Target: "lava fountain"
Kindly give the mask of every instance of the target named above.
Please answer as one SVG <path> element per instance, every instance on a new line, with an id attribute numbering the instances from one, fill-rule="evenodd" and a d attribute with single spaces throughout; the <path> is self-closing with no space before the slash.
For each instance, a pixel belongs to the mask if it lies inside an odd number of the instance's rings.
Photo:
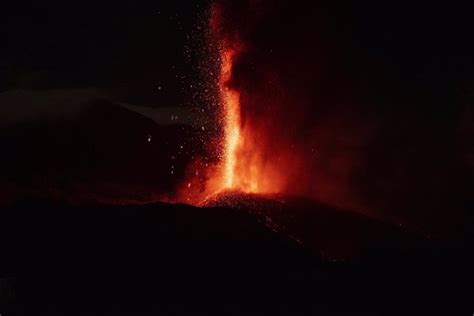
<path id="1" fill-rule="evenodd" d="M 210 164 L 205 164 L 205 169 L 197 164 L 192 165 L 183 190 L 178 193 L 178 200 L 194 204 L 200 204 L 221 193 L 230 191 L 257 194 L 273 194 L 282 192 L 285 178 L 281 166 L 285 160 L 279 149 L 268 144 L 269 131 L 261 127 L 260 116 L 251 117 L 243 114 L 242 105 L 248 106 L 249 92 L 237 83 L 236 76 L 236 67 L 239 63 L 241 58 L 247 51 L 246 42 L 235 33 L 231 32 L 227 29 L 222 7 L 217 3 L 211 8 L 209 40 L 216 56 L 207 60 L 215 65 L 217 78 L 212 78 L 211 83 L 216 87 L 208 90 L 215 91 L 215 98 L 220 107 L 217 111 L 216 123 L 219 127 L 221 133 L 210 143 L 217 143 L 217 148 L 212 147 L 211 151 L 217 151 L 218 160 Z M 199 181 L 194 174 L 198 174 L 202 177 Z"/>
<path id="2" fill-rule="evenodd" d="M 228 83 L 231 79 L 232 74 L 233 62 L 236 52 L 235 50 L 223 48 L 221 59 L 221 71 L 219 84 L 224 123 L 224 143 L 222 167 L 223 169 L 222 189 L 235 189 L 238 184 L 236 170 L 238 156 L 237 156 L 239 145 L 241 145 L 241 136 L 240 103 L 240 95 L 238 91 L 229 87 Z"/>
<path id="3" fill-rule="evenodd" d="M 256 140 L 257 131 L 249 124 L 245 125 L 241 112 L 241 93 L 238 86 L 233 85 L 234 67 L 239 57 L 245 50 L 245 44 L 236 37 L 235 38 L 221 34 L 219 26 L 222 18 L 218 6 L 214 6 L 211 22 L 211 28 L 220 48 L 219 65 L 220 71 L 218 83 L 218 87 L 221 110 L 220 114 L 223 127 L 223 133 L 221 161 L 218 168 L 219 172 L 216 176 L 220 178 L 217 182 L 216 192 L 229 191 L 238 191 L 246 193 L 277 193 L 279 189 L 276 175 L 263 158 L 261 145 Z"/>

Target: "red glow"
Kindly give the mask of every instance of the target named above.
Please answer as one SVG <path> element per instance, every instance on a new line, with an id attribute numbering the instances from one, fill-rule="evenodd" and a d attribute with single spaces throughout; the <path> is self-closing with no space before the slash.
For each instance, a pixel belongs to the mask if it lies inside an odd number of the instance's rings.
<path id="1" fill-rule="evenodd" d="M 228 83 L 232 75 L 233 62 L 236 52 L 231 49 L 224 49 L 221 58 L 220 90 L 224 123 L 224 143 L 222 169 L 223 167 L 223 175 L 222 184 L 223 188 L 233 189 L 237 186 L 240 179 L 236 171 L 237 164 L 239 159 L 238 154 L 239 147 L 242 143 L 240 112 L 240 96 L 239 92 L 229 87 Z"/>

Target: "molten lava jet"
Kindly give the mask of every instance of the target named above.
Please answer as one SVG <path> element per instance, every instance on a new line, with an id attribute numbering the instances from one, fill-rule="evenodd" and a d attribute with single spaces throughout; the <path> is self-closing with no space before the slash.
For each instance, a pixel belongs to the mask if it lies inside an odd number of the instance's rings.
<path id="1" fill-rule="evenodd" d="M 229 87 L 228 83 L 231 79 L 232 73 L 233 61 L 236 54 L 236 50 L 224 48 L 221 57 L 221 71 L 219 83 L 220 83 L 221 102 L 223 107 L 224 125 L 224 147 L 222 167 L 223 169 L 222 189 L 233 189 L 237 187 L 239 178 L 236 169 L 238 158 L 238 149 L 242 142 L 241 137 L 240 102 L 240 95 L 238 91 Z"/>
<path id="2" fill-rule="evenodd" d="M 279 192 L 277 177 L 263 157 L 264 150 L 260 147 L 264 141 L 256 141 L 260 137 L 252 124 L 248 124 L 249 120 L 242 116 L 242 94 L 239 87 L 235 84 L 235 66 L 239 58 L 245 51 L 245 42 L 233 37 L 224 29 L 225 25 L 220 6 L 216 4 L 211 11 L 209 40 L 214 50 L 215 58 L 210 58 L 209 62 L 216 63 L 217 77 L 210 80 L 209 85 L 216 85 L 211 90 L 216 92 L 212 98 L 219 106 L 217 112 L 216 123 L 220 127 L 219 140 L 212 140 L 218 145 L 210 151 L 217 151 L 218 161 L 209 164 L 205 163 L 205 168 L 198 163 L 192 165 L 184 188 L 178 195 L 178 200 L 194 204 L 201 204 L 222 193 L 232 191 L 246 193 L 257 193 L 262 194 Z M 198 173 L 204 177 L 200 179 L 195 178 Z"/>
<path id="3" fill-rule="evenodd" d="M 218 167 L 218 171 L 212 178 L 209 185 L 213 187 L 214 194 L 226 191 L 238 191 L 246 193 L 276 193 L 280 191 L 276 175 L 263 159 L 261 144 L 256 140 L 257 134 L 253 126 L 244 123 L 241 106 L 241 92 L 237 86 L 233 84 L 234 67 L 239 57 L 245 50 L 245 43 L 240 41 L 238 37 L 233 37 L 222 31 L 222 16 L 220 7 L 216 4 L 213 8 L 211 19 L 211 27 L 212 35 L 218 44 L 220 50 L 218 59 L 220 71 L 218 80 L 219 102 L 221 106 L 220 116 L 223 133 L 222 137 L 221 160 Z"/>

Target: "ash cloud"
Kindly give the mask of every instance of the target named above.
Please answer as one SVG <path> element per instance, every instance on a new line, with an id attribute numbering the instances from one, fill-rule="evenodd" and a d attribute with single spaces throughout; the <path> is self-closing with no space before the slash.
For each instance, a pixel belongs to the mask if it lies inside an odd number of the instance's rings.
<path id="1" fill-rule="evenodd" d="M 230 86 L 241 93 L 242 132 L 251 135 L 260 146 L 264 163 L 271 169 L 278 168 L 285 177 L 285 192 L 316 198 L 330 204 L 350 208 L 435 231 L 456 225 L 468 204 L 472 171 L 469 163 L 472 152 L 468 132 L 459 133 L 459 125 L 467 126 L 463 113 L 470 112 L 472 98 L 460 95 L 458 90 L 474 72 L 473 62 L 463 55 L 474 51 L 462 38 L 468 33 L 469 17 L 457 16 L 458 25 L 439 25 L 437 17 L 449 18 L 456 13 L 446 8 L 431 7 L 429 13 L 422 7 L 412 6 L 408 8 L 394 2 L 388 11 L 380 4 L 351 4 L 344 6 L 328 2 L 305 3 L 283 0 L 256 0 L 238 1 L 222 0 L 217 2 L 220 18 L 219 32 L 224 41 L 236 43 L 243 48 L 235 62 Z"/>

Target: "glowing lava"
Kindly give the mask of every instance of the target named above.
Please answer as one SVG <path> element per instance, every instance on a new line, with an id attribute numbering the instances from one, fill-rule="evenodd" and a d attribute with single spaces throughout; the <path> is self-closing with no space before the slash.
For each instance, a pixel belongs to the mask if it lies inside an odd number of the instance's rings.
<path id="1" fill-rule="evenodd" d="M 238 63 L 239 56 L 245 52 L 245 45 L 237 39 L 222 33 L 220 27 L 222 20 L 220 9 L 217 5 L 213 11 L 213 16 L 211 20 L 211 26 L 220 48 L 219 64 L 220 71 L 218 82 L 219 97 L 221 106 L 221 117 L 223 130 L 222 149 L 222 159 L 217 169 L 220 170 L 207 185 L 213 188 L 214 193 L 225 191 L 239 191 L 247 193 L 279 193 L 281 183 L 276 180 L 280 177 L 275 173 L 276 169 L 274 164 L 268 162 L 264 157 L 259 139 L 259 130 L 255 126 L 243 123 L 242 113 L 241 109 L 242 105 L 241 92 L 233 83 L 234 66 Z"/>
<path id="2" fill-rule="evenodd" d="M 253 126 L 242 124 L 241 109 L 241 94 L 238 89 L 231 84 L 233 71 L 237 56 L 241 51 L 241 47 L 237 43 L 232 45 L 223 45 L 221 53 L 220 77 L 219 80 L 220 102 L 222 107 L 223 139 L 223 143 L 220 180 L 218 184 L 217 192 L 226 191 L 239 191 L 247 193 L 277 193 L 279 190 L 279 184 L 274 166 L 263 159 L 261 144 L 258 143 L 258 130 Z"/>
<path id="3" fill-rule="evenodd" d="M 220 85 L 221 97 L 223 109 L 224 121 L 224 141 L 223 164 L 223 189 L 235 189 L 237 185 L 236 180 L 237 152 L 241 141 L 240 100 L 240 96 L 239 92 L 229 87 L 228 83 L 231 79 L 232 73 L 233 62 L 235 54 L 234 50 L 229 49 L 223 51 L 221 70 Z"/>
<path id="4" fill-rule="evenodd" d="M 243 107 L 249 105 L 244 97 L 250 97 L 244 87 L 236 84 L 235 71 L 239 64 L 241 56 L 246 53 L 245 41 L 229 35 L 225 27 L 225 20 L 221 5 L 216 4 L 212 8 L 211 12 L 209 40 L 212 48 L 211 55 L 217 54 L 208 61 L 215 63 L 216 78 L 212 77 L 212 91 L 216 92 L 212 99 L 219 105 L 217 121 L 220 128 L 219 141 L 212 140 L 209 149 L 217 159 L 208 164 L 198 159 L 188 168 L 188 175 L 184 186 L 177 192 L 175 200 L 182 202 L 200 205 L 218 195 L 229 191 L 256 194 L 266 194 L 281 193 L 285 179 L 282 175 L 282 156 L 279 149 L 268 145 L 269 134 L 261 120 L 247 116 L 243 116 Z"/>
<path id="5" fill-rule="evenodd" d="M 236 57 L 241 51 L 237 48 L 223 46 L 221 54 L 221 71 L 219 81 L 219 87 L 222 110 L 223 130 L 223 150 L 221 166 L 221 180 L 219 186 L 218 191 L 223 191 L 227 190 L 240 191 L 248 193 L 262 193 L 261 172 L 257 157 L 259 150 L 253 144 L 251 137 L 247 137 L 242 125 L 241 116 L 240 92 L 230 84 L 232 79 L 233 67 Z"/>

